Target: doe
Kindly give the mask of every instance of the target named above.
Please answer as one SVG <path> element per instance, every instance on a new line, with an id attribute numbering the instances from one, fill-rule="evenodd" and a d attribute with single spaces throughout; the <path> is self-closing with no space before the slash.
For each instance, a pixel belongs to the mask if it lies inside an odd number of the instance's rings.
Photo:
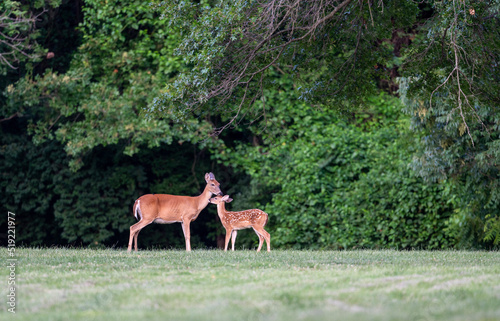
<path id="1" fill-rule="evenodd" d="M 138 222 L 130 227 L 130 234 L 128 246 L 128 253 L 132 248 L 132 243 L 134 243 L 135 251 L 137 251 L 137 237 L 140 231 L 146 226 L 152 223 L 165 224 L 180 222 L 184 234 L 186 245 L 186 251 L 191 251 L 190 238 L 190 223 L 196 219 L 201 211 L 208 205 L 210 197 L 214 194 L 222 195 L 219 184 L 216 180 L 213 173 L 205 173 L 205 179 L 207 184 L 202 194 L 196 197 L 171 195 L 167 194 L 147 194 L 142 196 L 135 201 L 133 208 L 133 213 Z"/>
<path id="2" fill-rule="evenodd" d="M 217 204 L 217 211 L 223 225 L 226 230 L 225 245 L 224 251 L 227 251 L 229 239 L 232 239 L 232 250 L 234 251 L 235 242 L 237 234 L 237 230 L 244 229 L 252 227 L 259 238 L 259 245 L 257 251 L 258 253 L 261 249 L 265 238 L 267 246 L 267 251 L 270 252 L 270 234 L 264 230 L 264 226 L 267 224 L 268 218 L 268 214 L 259 209 L 253 209 L 235 212 L 225 210 L 225 204 L 232 201 L 228 194 L 223 196 L 216 196 L 209 199 L 209 202 L 213 204 Z"/>

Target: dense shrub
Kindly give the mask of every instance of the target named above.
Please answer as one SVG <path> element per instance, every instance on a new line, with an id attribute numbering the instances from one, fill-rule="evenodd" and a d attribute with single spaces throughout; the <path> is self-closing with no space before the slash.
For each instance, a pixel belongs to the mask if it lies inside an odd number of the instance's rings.
<path id="1" fill-rule="evenodd" d="M 396 112 L 400 107 L 397 99 L 383 95 L 368 100 L 369 112 L 357 113 L 349 119 L 303 104 L 298 108 L 293 102 L 293 96 L 282 93 L 268 96 L 274 108 L 272 121 L 276 131 L 270 130 L 264 138 L 264 144 L 257 146 L 240 146 L 225 155 L 235 164 L 251 175 L 255 184 L 263 184 L 273 192 L 272 201 L 264 208 L 270 215 L 274 246 L 301 248 L 422 248 L 435 249 L 453 246 L 452 235 L 447 232 L 448 221 L 453 211 L 453 198 L 450 185 L 445 182 L 427 184 L 408 167 L 414 147 L 412 138 L 408 136 L 408 120 Z"/>

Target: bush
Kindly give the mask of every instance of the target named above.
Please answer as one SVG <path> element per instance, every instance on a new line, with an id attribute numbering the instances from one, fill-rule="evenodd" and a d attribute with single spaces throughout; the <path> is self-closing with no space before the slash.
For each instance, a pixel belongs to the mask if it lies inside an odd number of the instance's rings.
<path id="1" fill-rule="evenodd" d="M 272 201 L 264 208 L 270 215 L 270 226 L 274 246 L 290 248 L 419 248 L 436 249 L 454 246 L 453 238 L 447 229 L 449 219 L 453 212 L 453 199 L 451 186 L 446 182 L 427 184 L 408 168 L 414 146 L 413 141 L 408 132 L 408 120 L 398 114 L 399 101 L 386 95 L 373 98 L 366 102 L 370 107 L 369 112 L 354 114 L 348 122 L 337 115 L 303 104 L 298 108 L 293 103 L 292 96 L 283 94 L 268 97 L 273 101 L 267 103 L 275 106 L 272 127 L 281 128 L 279 134 L 263 136 L 263 146 L 238 146 L 226 156 L 233 164 L 250 174 L 255 184 L 263 184 L 273 192 Z"/>

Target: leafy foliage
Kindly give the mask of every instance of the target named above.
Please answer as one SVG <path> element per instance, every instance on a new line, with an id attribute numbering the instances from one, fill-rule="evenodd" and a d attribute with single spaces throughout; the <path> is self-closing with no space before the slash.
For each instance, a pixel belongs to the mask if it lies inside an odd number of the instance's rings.
<path id="1" fill-rule="evenodd" d="M 495 245 L 499 245 L 500 243 L 500 218 L 497 216 L 493 216 L 489 214 L 484 218 L 486 218 L 485 227 L 485 235 L 484 240 L 490 242 L 491 242 Z"/>
<path id="2" fill-rule="evenodd" d="M 44 12 L 41 8 L 45 5 L 45 1 L 52 6 L 58 6 L 61 0 L 52 0 L 48 1 L 40 0 L 34 1 L 31 5 L 23 5 L 18 1 L 6 0 L 0 3 L 0 72 L 4 77 L 10 69 L 17 69 L 21 63 L 28 61 L 30 63 L 39 60 L 45 51 L 36 41 L 39 33 L 36 27 L 36 22 Z M 42 11 L 37 13 L 34 11 Z"/>
<path id="3" fill-rule="evenodd" d="M 76 17 L 84 16 L 78 30 L 57 10 L 47 11 L 51 24 L 41 24 L 38 42 L 55 51 L 55 58 L 26 64 L 21 72 L 1 79 L 0 118 L 1 191 L 6 209 L 18 213 L 20 242 L 28 245 L 59 244 L 126 245 L 129 227 L 134 221 L 129 209 L 135 198 L 147 192 L 195 195 L 203 188 L 203 172 L 214 171 L 225 192 L 233 197 L 232 210 L 260 207 L 269 213 L 273 247 L 322 248 L 445 248 L 457 246 L 488 247 L 498 246 L 499 219 L 497 86 L 498 24 L 496 1 L 485 2 L 337 1 L 305 2 L 245 1 L 171 1 L 158 4 L 165 14 L 163 19 L 147 4 L 137 0 L 130 2 L 86 0 Z M 211 205 L 193 225 L 193 242 L 212 247 L 223 230 Z M 179 225 L 150 226 L 139 242 L 144 246 L 184 246 Z M 379 93 L 381 87 L 395 90 L 394 77 L 401 75 L 402 106 L 396 99 Z M 257 241 L 251 232 L 238 235 L 238 246 L 250 247 Z M 71 11 L 66 2 L 60 11 Z M 218 137 L 209 136 L 215 127 Z"/>
<path id="4" fill-rule="evenodd" d="M 134 199 L 147 192 L 195 195 L 201 193 L 204 173 L 214 168 L 203 147 L 219 142 L 205 139 L 210 126 L 203 119 L 192 119 L 182 124 L 174 124 L 167 118 L 146 120 L 141 114 L 141 110 L 153 98 L 160 83 L 166 81 L 181 68 L 177 58 L 167 58 L 171 42 L 175 42 L 175 36 L 150 11 L 148 6 L 139 1 L 124 3 L 116 1 L 86 1 L 84 22 L 80 27 L 82 44 L 76 52 L 71 53 L 67 70 L 46 70 L 39 74 L 28 74 L 15 83 L 8 86 L 4 93 L 6 103 L 1 105 L 1 114 L 8 115 L 15 112 L 18 117 L 1 121 L 2 131 L 1 152 L 6 161 L 2 163 L 2 194 L 5 198 L 4 208 L 19 214 L 19 242 L 29 245 L 56 244 L 127 244 L 129 226 L 135 222 L 130 210 Z M 182 230 L 176 226 L 151 227 L 151 233 L 145 233 L 141 238 L 142 246 L 183 246 Z M 202 215 L 193 226 L 193 244 L 213 245 L 215 237 L 205 231 L 215 225 L 215 209 L 209 209 L 207 215 Z M 189 141 L 201 141 L 194 147 Z M 165 230 L 172 231 L 165 237 Z"/>
<path id="5" fill-rule="evenodd" d="M 65 165 L 63 160 L 65 156 L 61 148 L 54 142 L 40 146 L 36 146 L 28 139 L 20 135 L 13 135 L 3 131 L 0 140 L 1 147 L 0 154 L 2 161 L 0 165 L 1 178 L 0 183 L 0 189 L 2 197 L 2 210 L 5 214 L 8 210 L 16 214 L 16 243 L 21 244 L 39 245 L 60 243 L 62 229 L 54 224 L 53 203 L 59 198 L 54 192 L 54 177 Z M 0 221 L 3 227 L 7 219 L 4 215 Z"/>
<path id="6" fill-rule="evenodd" d="M 92 246 L 124 244 L 128 243 L 129 227 L 136 222 L 132 215 L 132 205 L 134 200 L 142 194 L 150 192 L 165 192 L 186 195 L 198 195 L 202 189 L 204 171 L 208 171 L 206 156 L 200 155 L 197 160 L 199 165 L 193 174 L 184 174 L 191 172 L 192 152 L 188 146 L 167 146 L 139 152 L 136 160 L 123 154 L 123 145 L 96 148 L 85 157 L 85 165 L 76 173 L 70 170 L 68 166 L 71 157 L 67 156 L 62 146 L 54 140 L 36 145 L 30 139 L 4 131 L 1 140 L 0 156 L 3 160 L 0 167 L 1 176 L 0 187 L 3 198 L 2 209 L 16 213 L 16 240 L 19 244 L 40 246 L 54 244 L 93 245 Z M 148 227 L 148 233 L 141 234 L 140 243 L 142 247 L 153 246 L 173 246 L 182 248 L 184 243 L 180 227 L 176 224 L 171 226 Z M 215 244 L 213 235 L 209 238 L 204 230 L 215 223 L 215 208 L 203 213 L 192 228 L 193 232 L 192 241 L 194 246 Z M 1 220 L 2 226 L 6 220 L 5 215 Z"/>
<path id="7" fill-rule="evenodd" d="M 433 7 L 437 14 L 424 25 L 414 44 L 407 53 L 418 65 L 408 65 L 404 70 L 405 77 L 401 82 L 401 92 L 406 112 L 412 116 L 412 128 L 420 132 L 422 149 L 417 150 L 412 161 L 412 168 L 427 180 L 436 181 L 451 177 L 460 188 L 460 209 L 457 215 L 455 229 L 461 231 L 463 244 L 489 246 L 499 230 L 492 228 L 500 210 L 498 187 L 500 157 L 499 122 L 498 104 L 500 88 L 498 64 L 500 50 L 498 10 L 500 6 L 498 1 L 482 2 L 457 1 L 449 4 L 435 2 Z"/>
<path id="8" fill-rule="evenodd" d="M 454 245 L 453 234 L 445 232 L 454 207 L 454 198 L 451 186 L 446 182 L 428 185 L 412 171 L 407 168 L 413 143 L 405 129 L 409 122 L 397 112 L 400 107 L 397 100 L 386 95 L 377 96 L 370 99 L 370 109 L 366 112 L 354 114 L 351 121 L 339 120 L 339 116 L 297 101 L 293 91 L 280 92 L 265 92 L 266 103 L 274 107 L 268 114 L 266 131 L 262 133 L 262 143 L 257 146 L 239 145 L 232 150 L 220 154 L 219 158 L 229 161 L 242 170 L 250 174 L 254 185 L 263 184 L 272 194 L 272 201 L 264 207 L 269 214 L 274 246 L 304 248 L 354 248 L 358 247 L 409 248 L 446 248 Z M 255 125 L 254 129 L 257 133 L 260 129 Z M 290 84 L 283 83 L 284 88 Z"/>
<path id="9" fill-rule="evenodd" d="M 8 89 L 9 103 L 12 109 L 19 109 L 19 106 L 33 105 L 44 106 L 47 112 L 42 119 L 33 124 L 32 128 L 37 140 L 56 139 L 64 143 L 66 152 L 75 157 L 71 166 L 76 169 L 81 165 L 79 156 L 100 145 L 105 146 L 122 142 L 126 143 L 125 154 L 131 155 L 137 152 L 140 146 L 157 147 L 162 143 L 171 144 L 174 140 L 183 141 L 204 141 L 211 127 L 204 121 L 192 118 L 181 124 L 171 123 L 168 118 L 147 119 L 140 113 L 158 92 L 158 87 L 169 79 L 169 75 L 180 68 L 178 58 L 169 58 L 176 36 L 171 37 L 165 22 L 155 18 L 147 6 L 139 1 L 122 4 L 112 1 L 103 4 L 99 1 L 88 1 L 84 9 L 85 19 L 80 29 L 83 34 L 83 44 L 75 55 L 70 68 L 64 75 L 49 70 L 32 81 L 27 77 Z"/>
<path id="10" fill-rule="evenodd" d="M 266 116 L 266 109 L 258 101 L 265 91 L 276 86 L 275 70 L 291 77 L 301 98 L 327 109 L 355 111 L 366 106 L 366 98 L 373 94 L 377 79 L 402 75 L 401 92 L 406 112 L 414 117 L 413 128 L 422 131 L 422 144 L 413 161 L 413 169 L 420 175 L 435 182 L 452 178 L 460 194 L 458 226 L 469 235 L 482 239 L 492 224 L 485 224 L 485 216 L 498 214 L 496 190 L 498 178 L 498 106 L 500 88 L 498 74 L 499 32 L 499 1 L 470 1 L 378 2 L 376 11 L 374 1 L 339 1 L 300 2 L 287 1 L 219 2 L 210 7 L 205 1 L 198 5 L 183 1 L 163 2 L 158 6 L 173 24 L 180 25 L 183 39 L 178 50 L 194 67 L 182 74 L 175 83 L 169 84 L 152 108 L 159 114 L 172 113 L 182 120 L 191 111 L 197 113 L 209 111 L 227 115 L 227 124 L 215 129 L 220 131 L 245 117 L 255 120 Z M 217 108 L 224 103 L 226 108 Z"/>
<path id="11" fill-rule="evenodd" d="M 303 99 L 339 109 L 356 107 L 364 98 L 377 91 L 376 79 L 389 77 L 380 66 L 399 64 L 390 41 L 382 42 L 382 39 L 391 39 L 393 30 L 410 26 L 415 22 L 418 10 L 416 3 L 405 1 L 393 1 L 389 6 L 380 1 L 378 9 L 372 8 L 372 1 L 331 0 L 324 1 L 217 1 L 211 5 L 203 1 L 198 4 L 185 1 L 163 1 L 157 6 L 171 25 L 179 26 L 182 38 L 176 52 L 192 65 L 191 69 L 182 73 L 175 81 L 167 85 L 160 96 L 152 106 L 152 112 L 161 115 L 171 112 L 181 120 L 192 112 L 196 113 L 213 110 L 221 114 L 231 114 L 230 123 L 248 113 L 254 117 L 260 110 L 251 105 L 262 95 L 263 90 L 274 86 L 274 74 L 276 70 L 293 77 Z"/>

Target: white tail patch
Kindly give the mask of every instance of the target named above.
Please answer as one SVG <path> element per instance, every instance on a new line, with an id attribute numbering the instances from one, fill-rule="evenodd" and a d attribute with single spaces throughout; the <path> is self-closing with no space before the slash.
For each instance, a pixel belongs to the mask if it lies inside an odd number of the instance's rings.
<path id="1" fill-rule="evenodd" d="M 142 220 L 142 214 L 140 208 L 140 200 L 137 200 L 137 206 L 136 206 L 134 215 L 138 221 Z"/>

